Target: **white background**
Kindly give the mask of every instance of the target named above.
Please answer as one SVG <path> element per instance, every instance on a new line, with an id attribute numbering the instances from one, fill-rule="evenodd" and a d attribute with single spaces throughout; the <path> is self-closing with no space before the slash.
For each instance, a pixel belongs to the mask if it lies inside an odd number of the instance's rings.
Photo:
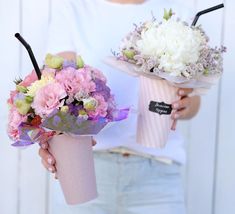
<path id="1" fill-rule="evenodd" d="M 195 119 L 179 124 L 188 142 L 187 150 L 188 156 L 188 162 L 183 172 L 184 176 L 185 190 L 188 214 L 235 214 L 235 169 L 234 165 L 235 161 L 235 130 L 233 124 L 235 120 L 235 82 L 234 66 L 235 56 L 235 44 L 234 40 L 235 32 L 235 2 L 232 0 L 223 0 L 226 5 L 226 9 L 222 10 L 201 18 L 199 22 L 204 26 L 211 39 L 211 44 L 216 45 L 224 44 L 228 47 L 228 51 L 225 55 L 224 68 L 225 68 L 223 77 L 220 83 L 211 90 L 207 95 L 202 98 L 202 106 L 199 114 Z M 21 32 L 33 48 L 38 62 L 42 62 L 43 57 L 45 53 L 45 43 L 47 31 L 47 23 L 50 18 L 51 2 L 48 0 L 0 0 L 0 64 L 1 68 L 0 87 L 0 106 L 1 106 L 0 117 L 0 214 L 51 214 L 50 209 L 51 192 L 50 187 L 52 182 L 55 182 L 45 171 L 41 165 L 38 155 L 38 146 L 36 145 L 24 150 L 18 150 L 10 146 L 10 142 L 6 134 L 7 112 L 6 100 L 10 90 L 15 86 L 12 82 L 16 76 L 23 76 L 29 72 L 32 68 L 31 64 L 25 51 L 13 36 L 15 32 Z M 221 3 L 222 0 L 187 0 L 187 3 L 199 10 Z"/>

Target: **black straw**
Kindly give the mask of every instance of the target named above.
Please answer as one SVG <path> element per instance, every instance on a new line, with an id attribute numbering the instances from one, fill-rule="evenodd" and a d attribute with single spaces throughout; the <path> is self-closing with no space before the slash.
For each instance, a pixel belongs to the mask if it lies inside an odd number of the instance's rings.
<path id="1" fill-rule="evenodd" d="M 224 4 L 219 4 L 219 5 L 206 9 L 197 13 L 193 21 L 192 26 L 195 26 L 200 16 L 207 13 L 220 9 L 224 7 Z"/>
<path id="2" fill-rule="evenodd" d="M 41 72 L 40 70 L 37 62 L 30 46 L 19 33 L 16 33 L 15 36 L 23 45 L 27 50 L 29 54 L 31 60 L 36 73 L 39 80 L 41 79 Z"/>

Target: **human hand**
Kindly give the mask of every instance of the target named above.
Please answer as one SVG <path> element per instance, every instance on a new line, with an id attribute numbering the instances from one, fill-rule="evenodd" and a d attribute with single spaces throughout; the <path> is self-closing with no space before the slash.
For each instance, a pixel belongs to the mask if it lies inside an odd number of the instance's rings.
<path id="1" fill-rule="evenodd" d="M 174 121 L 171 129 L 174 130 L 175 130 L 176 126 L 176 121 L 180 119 L 190 119 L 196 115 L 199 109 L 200 105 L 200 98 L 199 96 L 195 96 L 189 97 L 189 94 L 194 90 L 192 89 L 181 88 L 178 90 L 178 94 L 181 98 L 181 99 L 177 101 L 172 103 L 173 112 L 171 116 L 171 117 Z"/>
<path id="2" fill-rule="evenodd" d="M 39 156 L 41 157 L 41 161 L 43 165 L 49 172 L 54 173 L 55 173 L 55 178 L 57 178 L 56 175 L 56 165 L 55 167 L 56 162 L 55 158 L 53 156 L 49 151 L 49 149 L 48 151 L 49 146 L 48 142 L 42 142 L 40 143 Z M 92 145 L 95 146 L 96 144 L 96 142 L 93 138 L 92 140 Z"/>

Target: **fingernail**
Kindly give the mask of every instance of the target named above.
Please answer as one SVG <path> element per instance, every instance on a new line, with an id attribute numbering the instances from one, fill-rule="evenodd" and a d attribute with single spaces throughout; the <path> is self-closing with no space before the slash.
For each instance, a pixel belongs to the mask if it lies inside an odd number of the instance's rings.
<path id="1" fill-rule="evenodd" d="M 46 149 L 46 144 L 42 144 L 41 147 L 44 149 Z"/>
<path id="2" fill-rule="evenodd" d="M 175 114 L 174 117 L 174 119 L 178 119 L 180 115 L 179 114 Z"/>
<path id="3" fill-rule="evenodd" d="M 179 105 L 180 104 L 177 103 L 173 104 L 173 108 L 176 109 L 180 108 L 179 107 Z"/>
<path id="4" fill-rule="evenodd" d="M 184 90 L 180 90 L 179 93 L 179 95 L 184 95 L 185 94 Z"/>
<path id="5" fill-rule="evenodd" d="M 48 162 L 51 166 L 53 161 L 52 159 L 53 158 L 48 158 Z"/>
<path id="6" fill-rule="evenodd" d="M 49 167 L 48 170 L 51 172 L 53 172 L 53 168 Z"/>

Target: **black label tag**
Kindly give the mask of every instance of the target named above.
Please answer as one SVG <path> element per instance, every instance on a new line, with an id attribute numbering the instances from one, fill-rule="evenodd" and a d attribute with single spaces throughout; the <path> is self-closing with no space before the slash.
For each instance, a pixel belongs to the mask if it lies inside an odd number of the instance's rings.
<path id="1" fill-rule="evenodd" d="M 170 104 L 167 104 L 163 102 L 160 102 L 150 101 L 149 107 L 149 111 L 157 113 L 161 115 L 163 114 L 167 115 L 171 114 L 172 110 L 172 108 Z"/>

